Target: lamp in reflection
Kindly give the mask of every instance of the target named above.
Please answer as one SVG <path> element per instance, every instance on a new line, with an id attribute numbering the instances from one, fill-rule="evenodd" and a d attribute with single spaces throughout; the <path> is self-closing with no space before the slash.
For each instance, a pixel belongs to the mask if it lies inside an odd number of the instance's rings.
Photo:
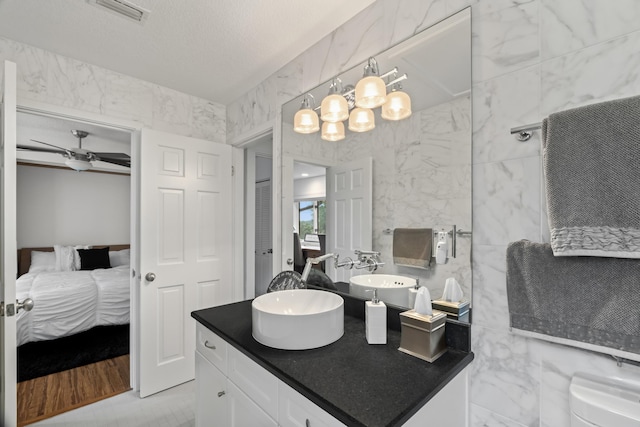
<path id="1" fill-rule="evenodd" d="M 317 132 L 320 128 L 318 115 L 311 107 L 309 99 L 314 100 L 313 96 L 310 94 L 306 94 L 303 99 L 301 107 L 294 117 L 294 131 L 298 133 L 307 134 Z"/>
<path id="2" fill-rule="evenodd" d="M 373 112 L 371 109 L 365 108 L 356 107 L 351 112 L 349 117 L 349 121 L 348 130 L 355 132 L 365 132 L 370 130 L 375 127 L 375 120 Z"/>
<path id="3" fill-rule="evenodd" d="M 322 128 L 321 139 L 329 141 L 339 141 L 345 138 L 345 131 L 344 124 L 340 121 L 336 122 L 323 122 Z"/>
<path id="4" fill-rule="evenodd" d="M 402 88 L 399 82 L 391 84 L 391 92 L 388 93 L 385 104 L 382 105 L 381 112 L 381 117 L 386 120 L 391 120 L 395 121 L 407 118 L 412 114 L 411 105 L 411 100 L 408 94 L 407 94 L 401 90 Z"/>

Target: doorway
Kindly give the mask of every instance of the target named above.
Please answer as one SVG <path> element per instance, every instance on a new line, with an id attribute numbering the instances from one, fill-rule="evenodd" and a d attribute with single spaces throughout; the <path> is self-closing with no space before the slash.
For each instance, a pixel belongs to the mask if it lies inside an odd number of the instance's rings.
<path id="1" fill-rule="evenodd" d="M 69 168 L 61 154 L 19 149 L 17 153 L 17 248 L 23 252 L 31 248 L 53 249 L 54 244 L 65 248 L 109 246 L 108 253 L 113 272 L 119 277 L 111 289 L 118 304 L 128 303 L 125 307 L 95 305 L 96 316 L 79 309 L 76 317 L 73 309 L 67 310 L 69 330 L 53 328 L 56 319 L 47 321 L 45 312 L 56 302 L 45 301 L 35 293 L 35 281 L 46 286 L 47 272 L 38 272 L 34 263 L 29 263 L 35 270 L 16 282 L 17 294 L 22 301 L 26 292 L 34 292 L 34 311 L 18 313 L 18 371 L 23 380 L 18 385 L 18 408 L 19 424 L 48 417 L 116 394 L 131 388 L 133 358 L 129 356 L 131 305 L 130 266 L 131 224 L 135 214 L 131 201 L 133 186 L 130 169 L 101 162 L 91 162 L 91 169 L 80 173 Z M 83 148 L 91 151 L 132 154 L 132 131 L 102 126 L 77 119 L 63 118 L 26 111 L 17 111 L 17 144 L 37 147 L 51 145 L 77 148 L 78 141 L 70 130 L 86 131 Z M 112 386 L 102 388 L 93 378 L 94 387 L 80 391 L 80 382 L 90 380 L 96 375 L 90 369 L 98 369 L 105 378 L 111 375 Z M 75 344 L 73 364 L 65 351 L 39 349 L 62 349 Z M 48 334 L 30 331 L 44 329 L 40 325 L 48 322 L 56 332 Z M 30 393 L 29 389 L 44 381 L 46 393 Z M 79 268 L 75 265 L 68 269 L 69 274 L 81 273 L 93 279 L 92 273 L 71 271 Z M 83 299 L 94 290 L 87 286 L 86 293 L 75 294 L 83 298 L 81 306 L 88 302 Z M 38 364 L 59 367 L 48 370 Z M 69 369 L 73 369 L 73 375 L 63 376 Z M 98 281 L 92 281 L 98 294 Z M 66 394 L 74 399 L 61 399 Z M 32 250 L 30 261 L 35 259 Z"/>

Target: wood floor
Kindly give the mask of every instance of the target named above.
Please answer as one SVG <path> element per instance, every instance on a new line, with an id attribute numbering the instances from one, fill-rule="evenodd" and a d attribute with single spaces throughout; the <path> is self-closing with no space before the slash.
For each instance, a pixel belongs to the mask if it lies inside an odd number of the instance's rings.
<path id="1" fill-rule="evenodd" d="M 18 383 L 17 389 L 18 417 L 18 426 L 23 426 L 119 394 L 130 389 L 129 376 L 129 354 L 50 375 Z"/>

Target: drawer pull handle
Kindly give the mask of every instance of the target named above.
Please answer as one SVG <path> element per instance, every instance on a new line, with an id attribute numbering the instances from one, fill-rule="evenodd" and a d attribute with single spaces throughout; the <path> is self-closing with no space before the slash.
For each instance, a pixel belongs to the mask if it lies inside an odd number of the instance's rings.
<path id="1" fill-rule="evenodd" d="M 216 346 L 212 344 L 210 344 L 208 340 L 205 340 L 204 345 L 206 347 L 210 349 L 216 350 Z"/>
<path id="2" fill-rule="evenodd" d="M 306 419 L 305 426 L 307 427 L 311 427 L 311 423 L 310 423 L 309 419 Z"/>
<path id="3" fill-rule="evenodd" d="M 225 391 L 221 391 L 217 393 L 218 397 L 221 397 L 225 395 L 226 394 Z"/>

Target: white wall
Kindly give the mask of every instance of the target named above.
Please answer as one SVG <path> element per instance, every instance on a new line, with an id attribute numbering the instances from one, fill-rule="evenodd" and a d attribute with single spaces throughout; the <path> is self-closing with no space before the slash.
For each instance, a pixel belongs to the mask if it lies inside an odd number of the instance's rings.
<path id="1" fill-rule="evenodd" d="M 506 290 L 505 250 L 509 242 L 525 238 L 535 241 L 546 241 L 548 233 L 543 198 L 539 131 L 527 143 L 518 142 L 509 133 L 510 127 L 537 122 L 552 112 L 600 101 L 639 94 L 640 44 L 640 2 L 634 0 L 606 1 L 562 0 L 491 0 L 379 0 L 227 107 L 228 138 L 248 133 L 276 119 L 281 104 L 465 6 L 472 6 L 473 94 L 473 304 L 472 347 L 475 354 L 471 375 L 471 426 L 533 426 L 555 427 L 569 425 L 569 382 L 574 372 L 581 371 L 626 377 L 640 374 L 640 368 L 626 365 L 618 367 L 611 357 L 514 335 L 510 332 Z"/>
<path id="2" fill-rule="evenodd" d="M 130 243 L 129 233 L 130 215 L 130 176 L 84 172 L 78 172 L 68 169 L 58 169 L 18 165 L 17 170 L 17 228 L 18 248 L 50 246 L 57 244 L 69 245 L 122 244 Z"/>

